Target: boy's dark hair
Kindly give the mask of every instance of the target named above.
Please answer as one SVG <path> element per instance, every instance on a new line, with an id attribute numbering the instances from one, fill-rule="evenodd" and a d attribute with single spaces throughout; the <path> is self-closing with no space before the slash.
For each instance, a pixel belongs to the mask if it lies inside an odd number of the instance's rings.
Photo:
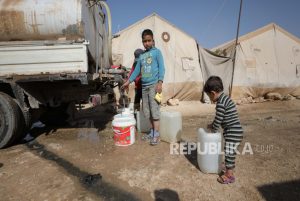
<path id="1" fill-rule="evenodd" d="M 142 38 L 143 40 L 144 36 L 148 35 L 152 36 L 153 39 L 153 34 L 152 30 L 148 29 L 145 29 L 142 33 Z"/>
<path id="2" fill-rule="evenodd" d="M 134 52 L 134 55 L 135 59 L 139 58 L 139 57 L 143 52 L 144 54 L 144 50 L 140 49 L 136 49 Z"/>
<path id="3" fill-rule="evenodd" d="M 204 86 L 204 92 L 207 93 L 211 93 L 213 91 L 218 92 L 216 93 L 223 91 L 223 84 L 221 78 L 217 76 L 212 76 L 210 77 L 209 77 Z"/>

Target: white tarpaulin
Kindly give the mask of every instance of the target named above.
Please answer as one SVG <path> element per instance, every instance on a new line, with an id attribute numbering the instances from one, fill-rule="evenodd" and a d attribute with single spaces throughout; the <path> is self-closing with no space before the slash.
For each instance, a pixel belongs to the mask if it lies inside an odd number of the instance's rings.
<path id="1" fill-rule="evenodd" d="M 211 76 L 218 76 L 222 79 L 223 83 L 224 89 L 225 94 L 229 94 L 229 89 L 231 82 L 232 72 L 233 66 L 232 59 L 227 57 L 217 56 L 208 50 L 199 47 L 199 51 L 200 63 L 203 75 L 204 81 L 205 81 Z"/>
<path id="2" fill-rule="evenodd" d="M 296 96 L 300 96 L 300 40 L 277 25 L 273 24 L 270 24 L 262 28 L 241 37 L 239 39 L 236 56 L 236 62 L 233 85 L 233 98 L 236 99 L 248 96 L 256 97 L 263 96 L 269 92 L 276 92 L 282 95 L 290 94 Z M 222 51 L 224 50 L 227 52 L 227 56 L 232 56 L 234 48 L 234 41 L 230 41 L 213 49 L 214 51 L 218 49 Z"/>

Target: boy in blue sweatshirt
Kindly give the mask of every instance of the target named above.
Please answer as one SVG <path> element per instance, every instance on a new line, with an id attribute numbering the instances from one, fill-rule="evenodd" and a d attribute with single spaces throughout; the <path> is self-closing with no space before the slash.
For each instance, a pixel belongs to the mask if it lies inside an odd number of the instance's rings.
<path id="1" fill-rule="evenodd" d="M 162 92 L 162 85 L 164 77 L 165 71 L 163 57 L 160 50 L 154 47 L 153 32 L 149 29 L 147 29 L 142 32 L 142 42 L 145 49 L 145 53 L 141 54 L 137 63 L 135 69 L 127 81 L 123 84 L 122 89 L 126 87 L 135 80 L 138 75 L 141 74 L 142 91 L 143 111 L 146 118 L 149 118 L 152 126 L 150 133 L 146 137 L 150 139 L 150 145 L 157 145 L 159 142 L 159 130 L 160 108 L 160 104 L 154 99 L 156 94 Z"/>

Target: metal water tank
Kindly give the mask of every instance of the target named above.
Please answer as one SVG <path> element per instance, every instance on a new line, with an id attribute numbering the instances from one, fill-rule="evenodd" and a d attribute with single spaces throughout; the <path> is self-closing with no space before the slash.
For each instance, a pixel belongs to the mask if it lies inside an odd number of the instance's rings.
<path id="1" fill-rule="evenodd" d="M 110 12 L 104 12 L 104 8 L 107 9 L 105 2 L 97 0 L 0 0 L 0 41 L 21 41 L 44 40 L 55 40 L 62 39 L 79 41 L 83 40 L 87 40 L 91 43 L 88 48 L 93 59 L 102 66 L 108 65 L 107 62 L 110 51 L 110 36 L 111 34 L 106 31 L 106 14 L 109 14 L 108 18 L 110 19 Z"/>

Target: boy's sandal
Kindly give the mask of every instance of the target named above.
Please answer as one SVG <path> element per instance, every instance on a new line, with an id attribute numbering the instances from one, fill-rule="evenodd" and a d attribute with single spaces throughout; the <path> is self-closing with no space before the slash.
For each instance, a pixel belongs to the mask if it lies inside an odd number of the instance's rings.
<path id="1" fill-rule="evenodd" d="M 147 141 L 152 139 L 153 137 L 153 130 L 151 129 L 149 133 L 145 134 L 143 134 L 142 139 L 143 141 Z"/>
<path id="2" fill-rule="evenodd" d="M 154 145 L 152 146 L 159 144 L 160 138 L 158 137 L 153 137 L 150 142 L 150 145 Z"/>
<path id="3" fill-rule="evenodd" d="M 235 177 L 233 176 L 229 176 L 231 177 L 226 176 L 226 174 L 225 174 L 221 176 L 216 180 L 220 183 L 223 184 L 228 184 L 236 182 L 235 181 Z"/>
<path id="4" fill-rule="evenodd" d="M 152 136 L 151 134 L 144 134 L 142 137 L 143 142 L 144 141 L 151 140 Z"/>

